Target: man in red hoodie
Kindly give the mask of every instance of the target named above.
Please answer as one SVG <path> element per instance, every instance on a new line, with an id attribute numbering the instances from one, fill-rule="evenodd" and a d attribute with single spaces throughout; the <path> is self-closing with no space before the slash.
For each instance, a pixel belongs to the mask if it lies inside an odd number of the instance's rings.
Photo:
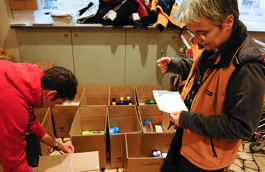
<path id="1" fill-rule="evenodd" d="M 76 92 L 78 83 L 76 78 L 72 72 L 62 67 L 54 67 L 44 71 L 38 68 L 38 66 L 25 63 L 15 63 L 3 60 L 0 60 L 0 161 L 5 172 L 34 172 L 28 165 L 26 159 L 26 134 L 28 133 L 32 135 L 37 139 L 46 144 L 61 151 L 68 153 L 74 153 L 74 146 L 68 142 L 59 144 L 55 139 L 48 135 L 36 118 L 36 116 L 33 110 L 35 108 L 48 107 L 52 107 L 56 104 L 62 103 L 68 100 L 74 99 Z"/>

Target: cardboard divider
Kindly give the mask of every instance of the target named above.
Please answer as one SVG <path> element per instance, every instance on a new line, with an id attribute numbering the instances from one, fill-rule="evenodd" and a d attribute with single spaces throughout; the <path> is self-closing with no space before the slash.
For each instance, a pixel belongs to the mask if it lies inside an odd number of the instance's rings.
<path id="1" fill-rule="evenodd" d="M 129 96 L 132 103 L 132 105 L 137 105 L 137 103 L 134 87 L 132 86 L 110 86 L 110 92 L 109 103 L 111 103 L 113 98 L 115 98 L 117 103 L 120 101 L 120 97 L 123 97 L 125 102 L 126 102 L 128 96 Z"/>
<path id="2" fill-rule="evenodd" d="M 140 120 L 141 122 L 141 126 L 143 127 L 145 122 L 147 119 L 148 117 L 150 120 L 153 128 L 155 131 L 155 125 L 161 125 L 163 132 L 174 132 L 176 131 L 173 125 L 168 129 L 170 122 L 169 114 L 160 110 L 159 109 L 157 105 L 143 105 L 137 107 L 139 115 Z"/>
<path id="3" fill-rule="evenodd" d="M 80 152 L 84 152 L 97 151 L 99 152 L 100 168 L 106 168 L 106 153 L 107 145 L 106 147 L 107 123 L 107 111 L 105 106 L 101 106 L 100 105 L 96 106 L 87 106 L 79 107 L 74 118 L 71 128 L 70 132 L 70 136 L 72 143 L 75 148 L 75 152 L 79 153 Z M 101 135 L 82 135 L 82 131 L 93 131 L 91 130 L 98 131 L 105 131 L 105 133 Z"/>
<path id="4" fill-rule="evenodd" d="M 161 90 L 161 86 L 155 85 L 147 85 L 145 86 L 136 86 L 135 88 L 137 100 L 138 105 L 147 104 L 146 102 L 151 100 L 155 100 L 155 99 L 153 95 L 153 90 Z"/>
<path id="5" fill-rule="evenodd" d="M 104 105 L 106 106 L 110 104 L 109 101 L 109 91 L 110 87 L 105 85 L 87 85 L 85 88 L 84 98 L 83 99 L 81 103 L 81 106 L 92 105 Z"/>
<path id="6" fill-rule="evenodd" d="M 77 88 L 77 92 L 75 96 L 74 100 L 70 100 L 63 103 L 64 104 L 59 104 L 55 105 L 52 109 L 53 120 L 55 133 L 56 137 L 70 137 L 69 132 L 75 115 L 77 110 L 79 107 L 83 99 L 85 91 L 85 86 L 78 86 Z"/>
<path id="7" fill-rule="evenodd" d="M 151 172 L 160 172 L 160 170 L 165 159 L 166 158 L 160 157 L 153 157 L 152 155 L 152 151 L 157 150 L 157 151 L 161 151 L 161 153 L 167 153 L 174 135 L 174 133 L 155 133 L 157 134 L 151 133 L 129 133 L 125 135 L 125 143 L 126 149 L 125 154 L 124 171 L 127 172 L 134 172 L 138 171 Z"/>
<path id="8" fill-rule="evenodd" d="M 28 134 L 26 136 L 27 145 L 26 148 L 26 158 L 29 165 L 35 167 L 38 165 L 39 156 L 49 155 L 51 151 L 52 148 L 34 138 L 34 137 Z M 34 109 L 35 114 L 37 119 L 45 130 L 46 130 L 48 134 L 54 138 L 55 137 L 53 125 L 52 121 L 51 108 L 41 108 L 37 109 Z"/>
<path id="9" fill-rule="evenodd" d="M 110 159 L 111 167 L 112 169 L 117 168 L 123 168 L 124 166 L 125 143 L 125 133 L 141 133 L 142 131 L 142 127 L 140 126 L 140 122 L 136 108 L 136 106 L 110 106 L 106 109 L 108 109 L 108 124 L 109 126 L 108 130 L 110 134 L 110 128 L 117 127 L 119 127 L 119 134 L 114 134 L 108 137 L 109 144 L 110 146 L 109 151 L 110 149 Z"/>
<path id="10" fill-rule="evenodd" d="M 69 132 L 77 110 L 78 108 L 78 106 L 54 106 L 52 109 L 52 113 L 54 126 L 55 134 L 56 137 L 70 137 Z"/>

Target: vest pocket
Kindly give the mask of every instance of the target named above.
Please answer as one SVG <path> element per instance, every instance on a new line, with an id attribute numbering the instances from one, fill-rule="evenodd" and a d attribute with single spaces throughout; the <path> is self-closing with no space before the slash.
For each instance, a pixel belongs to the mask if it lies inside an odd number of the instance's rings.
<path id="1" fill-rule="evenodd" d="M 214 155 L 212 156 L 217 157 L 216 151 L 215 151 L 213 143 L 212 138 L 210 138 L 211 143 L 212 151 Z"/>

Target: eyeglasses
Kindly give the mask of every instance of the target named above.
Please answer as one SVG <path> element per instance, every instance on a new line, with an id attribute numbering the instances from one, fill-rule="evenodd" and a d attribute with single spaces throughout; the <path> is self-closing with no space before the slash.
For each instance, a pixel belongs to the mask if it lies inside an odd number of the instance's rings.
<path id="1" fill-rule="evenodd" d="M 193 37 L 197 36 L 201 37 L 204 41 L 206 39 L 205 36 L 206 33 L 196 32 L 195 34 L 189 30 L 187 28 L 187 32 Z"/>

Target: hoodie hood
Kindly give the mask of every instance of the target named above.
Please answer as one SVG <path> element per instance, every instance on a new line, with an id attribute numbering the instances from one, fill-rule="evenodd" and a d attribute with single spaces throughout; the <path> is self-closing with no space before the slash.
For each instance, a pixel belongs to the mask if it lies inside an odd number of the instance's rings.
<path id="1" fill-rule="evenodd" d="M 39 108 L 41 104 L 42 88 L 41 83 L 41 79 L 43 76 L 43 72 L 40 68 L 39 70 L 37 65 L 33 65 L 26 63 L 12 63 L 14 64 L 8 66 L 6 69 L 6 75 L 7 77 L 10 81 L 21 93 L 34 107 Z"/>

